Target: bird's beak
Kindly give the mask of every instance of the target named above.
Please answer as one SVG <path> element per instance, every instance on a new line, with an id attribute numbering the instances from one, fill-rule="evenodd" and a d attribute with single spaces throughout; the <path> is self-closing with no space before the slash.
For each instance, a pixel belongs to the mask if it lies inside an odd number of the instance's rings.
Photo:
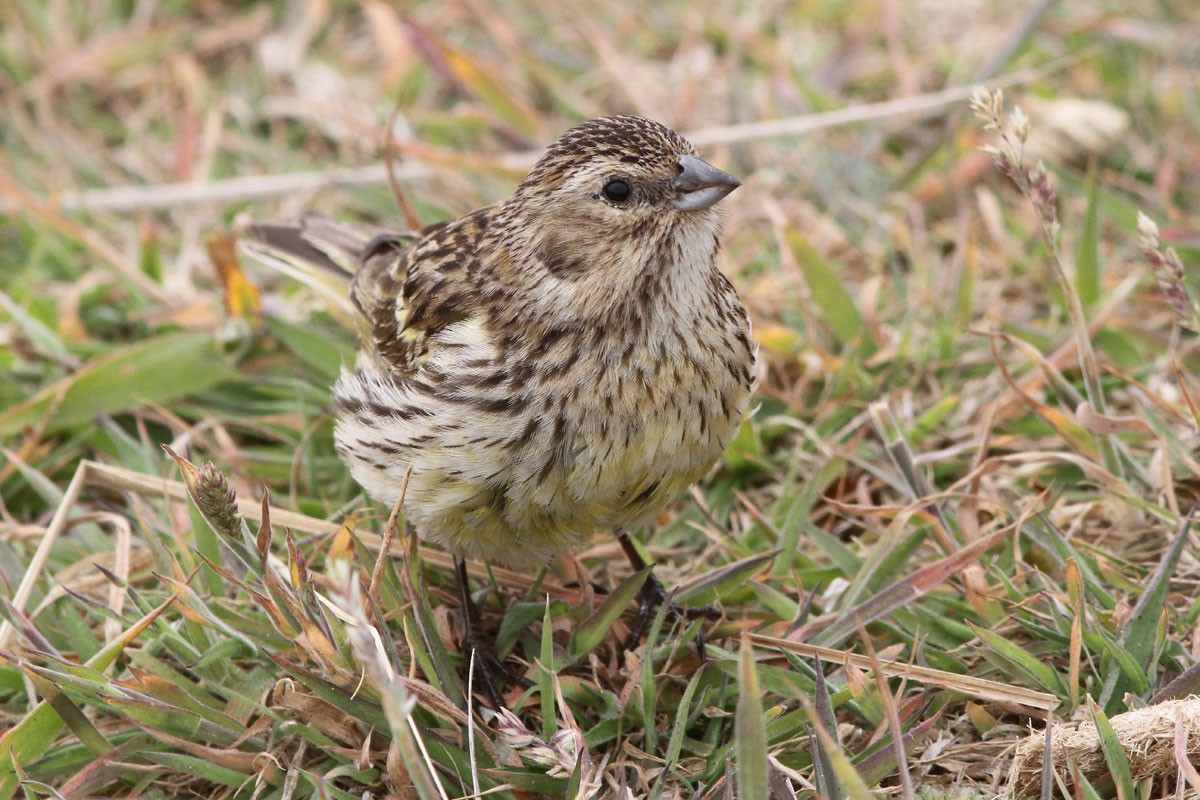
<path id="1" fill-rule="evenodd" d="M 716 168 L 699 158 L 691 155 L 680 156 L 678 163 L 680 170 L 672 184 L 678 194 L 671 204 L 677 209 L 685 211 L 706 209 L 711 207 L 739 186 L 741 182 L 728 174 Z"/>

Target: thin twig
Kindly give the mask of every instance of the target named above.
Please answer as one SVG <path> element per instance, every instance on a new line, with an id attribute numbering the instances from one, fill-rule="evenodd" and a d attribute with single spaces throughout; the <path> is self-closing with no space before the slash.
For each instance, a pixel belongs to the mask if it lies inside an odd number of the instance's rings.
<path id="1" fill-rule="evenodd" d="M 61 211 L 124 212 L 169 208 L 204 203 L 229 203 L 333 187 L 382 185 L 389 182 L 387 166 L 381 162 L 357 167 L 295 173 L 249 176 L 206 182 L 197 181 L 153 186 L 128 186 L 64 192 L 54 198 L 53 207 Z M 976 84 L 953 87 L 936 92 L 816 114 L 808 114 L 782 119 L 700 129 L 687 134 L 690 141 L 701 147 L 792 137 L 841 126 L 911 115 L 928 115 L 967 99 Z M 1060 60 L 1038 68 L 1019 71 L 987 83 L 995 88 L 1030 81 L 1060 67 Z M 514 153 L 496 160 L 496 167 L 503 169 L 525 169 L 532 165 L 542 151 L 528 150 Z M 430 177 L 434 172 L 426 165 L 410 162 L 398 166 L 394 172 L 396 182 L 410 182 Z M 7 197 L 0 197 L 0 214 L 12 214 L 21 210 L 24 204 Z"/>
<path id="2" fill-rule="evenodd" d="M 83 461 L 77 469 L 48 526 L 40 544 L 25 572 L 21 581 L 11 599 L 11 607 L 17 611 L 24 611 L 36 584 L 44 569 L 54 545 L 67 526 L 70 511 L 74 508 L 79 495 L 87 484 L 90 469 L 93 462 Z M 14 632 L 14 626 L 6 619 L 0 625 L 0 651 L 6 650 Z"/>
<path id="3" fill-rule="evenodd" d="M 398 98 L 388 122 L 383 141 L 383 155 L 389 184 L 395 198 L 405 218 L 406 224 L 409 230 L 418 231 L 423 227 L 414 207 L 410 203 L 400 180 L 397 175 L 397 168 L 395 160 L 397 148 L 395 138 L 393 134 L 396 122 L 401 112 L 401 104 Z"/>
<path id="4" fill-rule="evenodd" d="M 1037 711 L 1050 711 L 1060 706 L 1061 702 L 1054 695 L 1027 689 L 1000 682 L 887 659 L 877 659 L 877 665 L 888 677 L 902 677 L 909 680 L 962 693 L 975 698 L 1014 705 Z M 791 641 L 751 632 L 748 636 L 752 643 L 760 647 L 786 650 L 807 657 L 818 656 L 830 662 L 852 665 L 864 670 L 875 669 L 871 659 L 866 656 L 848 651 Z"/>

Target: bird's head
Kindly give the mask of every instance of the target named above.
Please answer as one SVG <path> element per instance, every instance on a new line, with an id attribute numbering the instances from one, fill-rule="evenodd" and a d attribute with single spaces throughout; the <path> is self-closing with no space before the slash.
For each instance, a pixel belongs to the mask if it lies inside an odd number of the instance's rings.
<path id="1" fill-rule="evenodd" d="M 700 159 L 692 145 L 670 127 L 635 116 L 613 116 L 590 120 L 569 130 L 544 153 L 506 206 L 510 219 L 524 226 L 522 245 L 530 247 L 546 277 L 575 285 L 577 291 L 616 293 L 648 273 L 687 267 L 702 269 L 711 266 L 721 219 L 714 205 L 741 184 L 738 180 Z"/>
<path id="2" fill-rule="evenodd" d="M 705 211 L 741 184 L 738 180 L 699 159 L 693 146 L 677 132 L 660 123 L 636 116 L 611 116 L 590 120 L 569 130 L 544 153 L 520 187 L 516 196 L 527 199 L 531 195 L 554 199 L 556 205 L 569 204 L 573 211 L 590 212 L 593 216 L 621 225 L 620 220 L 640 216 L 662 216 L 670 212 Z"/>

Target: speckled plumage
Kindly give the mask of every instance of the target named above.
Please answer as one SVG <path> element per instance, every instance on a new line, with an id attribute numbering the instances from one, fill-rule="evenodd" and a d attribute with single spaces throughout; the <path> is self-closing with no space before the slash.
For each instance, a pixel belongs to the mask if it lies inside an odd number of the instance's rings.
<path id="1" fill-rule="evenodd" d="M 354 370 L 345 369 L 333 392 L 339 415 L 336 446 L 360 484 L 379 502 L 394 504 L 409 473 L 404 513 L 421 535 L 460 555 L 522 567 L 545 564 L 555 553 L 581 546 L 595 531 L 641 526 L 703 474 L 726 448 L 747 410 L 755 357 L 747 315 L 731 285 L 714 264 L 721 221 L 712 205 L 738 184 L 694 157 L 692 145 L 664 125 L 634 117 L 607 117 L 574 127 L 546 151 L 511 199 L 417 234 L 387 233 L 375 236 L 311 216 L 295 226 L 258 226 L 250 231 L 261 252 L 353 273 L 350 295 L 361 317 L 362 347 Z"/>

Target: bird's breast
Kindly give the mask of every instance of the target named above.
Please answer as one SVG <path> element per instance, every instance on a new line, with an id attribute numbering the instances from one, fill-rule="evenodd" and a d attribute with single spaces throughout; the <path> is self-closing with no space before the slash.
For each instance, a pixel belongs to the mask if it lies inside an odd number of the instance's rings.
<path id="1" fill-rule="evenodd" d="M 584 502 L 599 526 L 639 525 L 702 475 L 725 450 L 746 412 L 750 393 L 749 374 L 753 360 L 745 333 L 735 326 L 696 325 L 694 319 L 689 330 L 634 330 L 628 338 L 611 331 L 575 357 L 568 370 L 555 358 L 544 362 L 536 370 L 544 395 L 556 398 L 544 411 L 548 429 L 555 432 L 551 445 L 563 468 L 539 489 L 547 501 Z"/>

